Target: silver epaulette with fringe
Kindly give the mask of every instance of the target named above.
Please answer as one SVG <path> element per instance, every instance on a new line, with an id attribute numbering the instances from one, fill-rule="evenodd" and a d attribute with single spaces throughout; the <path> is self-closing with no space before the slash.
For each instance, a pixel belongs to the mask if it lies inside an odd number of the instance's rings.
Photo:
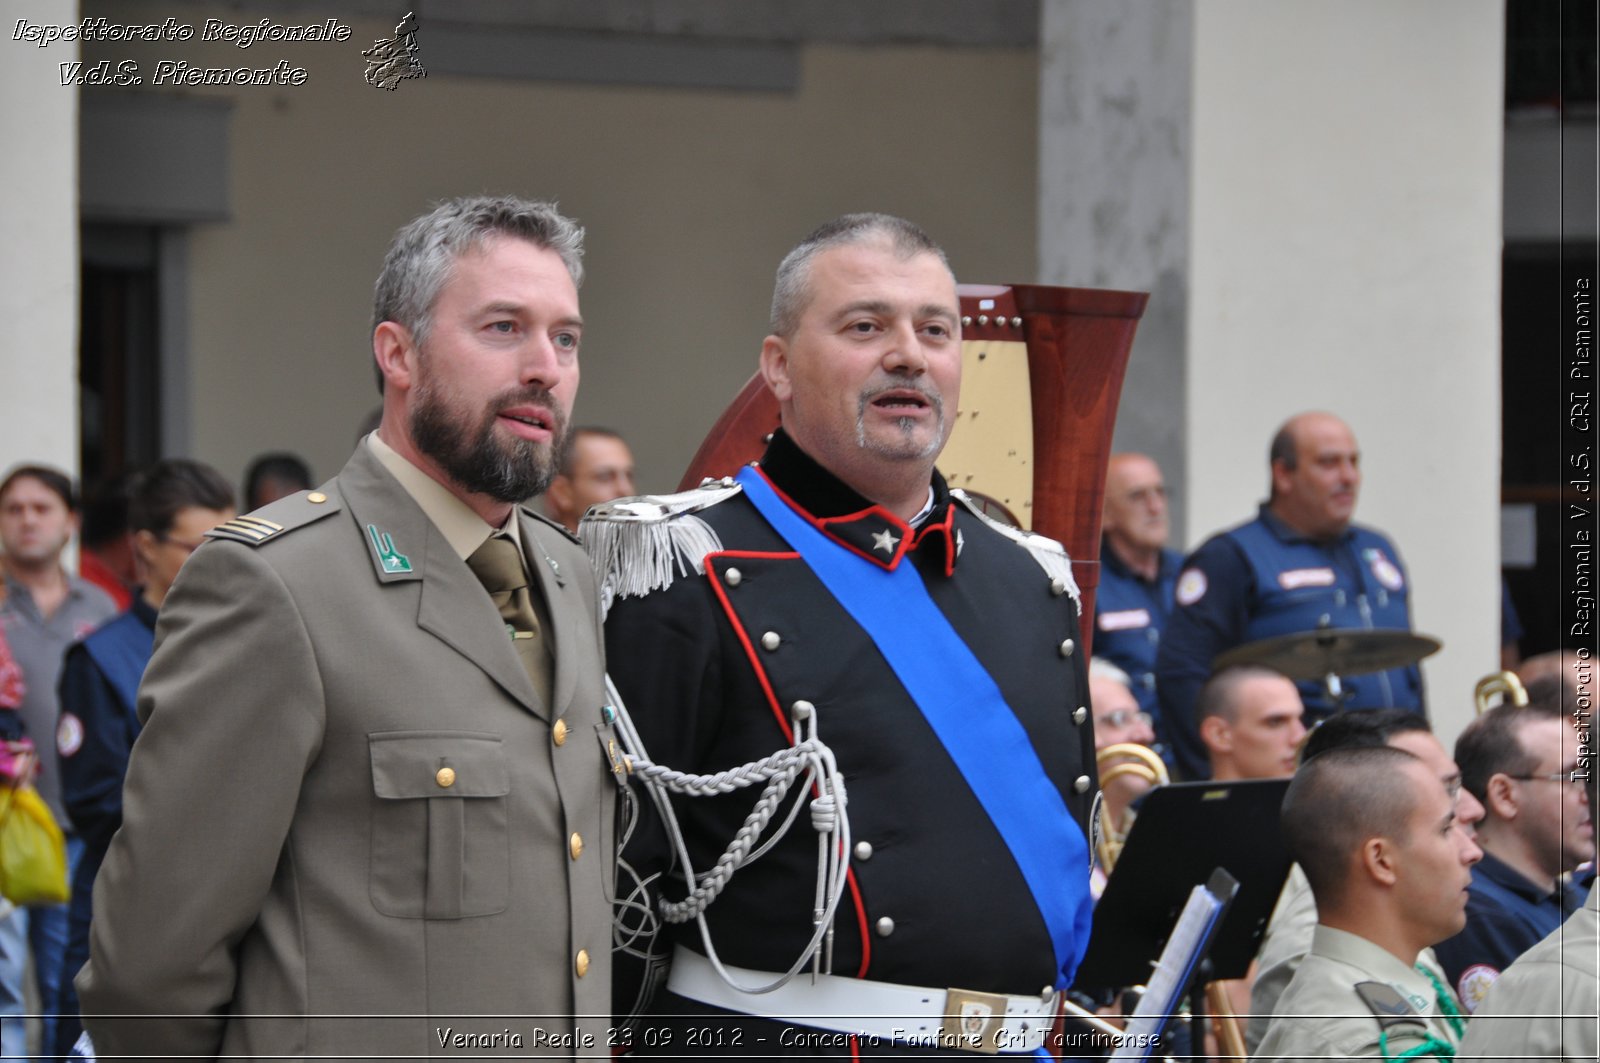
<path id="1" fill-rule="evenodd" d="M 1024 547 L 1051 579 L 1062 581 L 1075 604 L 1081 609 L 1080 591 L 1073 576 L 1070 558 L 1064 546 L 1054 539 L 1035 533 L 1024 531 L 988 516 L 970 496 L 958 489 L 953 489 L 950 494 L 968 511 L 999 533 Z"/>
<path id="2" fill-rule="evenodd" d="M 708 479 L 695 489 L 668 495 L 653 495 L 619 499 L 593 507 L 580 523 L 579 536 L 590 558 L 600 589 L 602 616 L 616 598 L 639 597 L 670 586 L 677 577 L 704 573 L 704 557 L 723 548 L 715 532 L 695 513 L 740 493 L 743 489 L 729 477 L 718 480 Z"/>

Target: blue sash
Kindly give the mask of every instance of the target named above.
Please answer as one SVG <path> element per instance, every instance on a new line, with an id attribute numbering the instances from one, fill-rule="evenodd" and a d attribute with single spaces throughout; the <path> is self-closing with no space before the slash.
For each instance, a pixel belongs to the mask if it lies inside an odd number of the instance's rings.
<path id="1" fill-rule="evenodd" d="M 869 636 L 926 719 L 1008 847 L 1035 900 L 1054 945 L 1059 989 L 1068 986 L 1089 942 L 1092 915 L 1086 839 L 995 682 L 930 597 L 915 566 L 907 560 L 889 572 L 834 543 L 785 504 L 760 473 L 747 466 L 736 476 L 749 500 Z"/>

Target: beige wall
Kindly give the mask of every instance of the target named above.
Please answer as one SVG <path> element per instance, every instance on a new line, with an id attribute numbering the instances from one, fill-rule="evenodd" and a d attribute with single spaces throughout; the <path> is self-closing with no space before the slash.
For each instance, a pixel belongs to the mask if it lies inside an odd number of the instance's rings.
<path id="1" fill-rule="evenodd" d="M 1333 409 L 1350 421 L 1362 446 L 1365 476 L 1358 518 L 1391 534 L 1411 568 L 1415 629 L 1443 638 L 1446 648 L 1424 665 L 1433 717 L 1447 742 L 1472 715 L 1472 683 L 1498 666 L 1499 300 L 1503 7 L 1497 0 L 1307 0 L 1291 5 L 1211 0 L 1195 6 L 1193 163 L 1188 382 L 1189 540 L 1242 519 L 1266 493 L 1266 442 L 1286 413 L 1309 408 Z"/>
<path id="2" fill-rule="evenodd" d="M 78 410 L 76 380 L 78 349 L 77 277 L 76 136 L 77 90 L 61 86 L 56 64 L 76 59 L 76 47 L 59 43 L 47 50 L 9 42 L 0 53 L 0 186 L 7 200 L 0 211 L 0 395 L 0 472 L 21 462 L 42 462 L 75 471 L 78 458 Z M 66 23 L 75 19 L 77 4 L 71 0 L 41 0 L 27 5 L 26 12 L 34 22 Z M 8 37 L 15 23 L 6 24 Z"/>
<path id="3" fill-rule="evenodd" d="M 438 197 L 484 190 L 554 198 L 589 228 L 583 380 L 575 418 L 615 425 L 635 442 L 644 489 L 671 488 L 711 423 L 755 366 L 776 261 L 811 227 L 842 211 L 880 208 L 922 221 L 947 245 L 959 275 L 989 281 L 1030 280 L 1034 269 L 1035 58 L 1030 50 L 811 46 L 804 53 L 797 94 L 641 88 L 434 76 L 385 92 L 363 84 L 360 48 L 391 29 L 381 22 L 356 22 L 350 43 L 258 44 L 247 51 L 223 44 L 99 46 L 94 57 L 135 58 L 143 68 L 167 54 L 201 65 L 268 65 L 283 56 L 310 71 L 303 87 L 186 90 L 232 98 L 232 223 L 195 227 L 189 251 L 194 454 L 237 476 L 253 452 L 286 446 L 305 454 L 320 475 L 333 473 L 349 452 L 356 424 L 376 403 L 367 337 L 372 283 L 392 231 Z M 195 8 L 152 6 L 148 17 L 199 21 Z M 295 22 L 320 13 L 296 7 Z M 418 37 L 426 63 L 426 18 Z"/>

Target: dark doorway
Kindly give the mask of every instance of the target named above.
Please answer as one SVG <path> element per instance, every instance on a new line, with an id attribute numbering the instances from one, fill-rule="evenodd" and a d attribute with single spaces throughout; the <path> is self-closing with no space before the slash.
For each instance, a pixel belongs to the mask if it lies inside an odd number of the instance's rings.
<path id="1" fill-rule="evenodd" d="M 160 457 L 161 396 L 158 298 L 157 229 L 142 226 L 86 225 L 82 231 L 81 319 L 79 372 L 81 471 L 83 483 L 91 485 L 124 470 L 148 464 Z"/>
<path id="2" fill-rule="evenodd" d="M 1524 632 L 1520 647 L 1524 657 L 1551 650 L 1592 645 L 1592 638 L 1573 630 L 1575 559 L 1572 549 L 1578 528 L 1594 529 L 1592 424 L 1589 416 L 1573 417 L 1575 399 L 1593 409 L 1595 364 L 1586 353 L 1593 345 L 1578 330 L 1592 328 L 1596 303 L 1596 258 L 1594 245 L 1537 244 L 1508 247 L 1503 257 L 1502 324 L 1502 503 L 1532 513 L 1534 531 L 1532 565 L 1506 566 L 1504 573 Z M 1588 471 L 1574 467 L 1574 459 L 1588 446 Z"/>

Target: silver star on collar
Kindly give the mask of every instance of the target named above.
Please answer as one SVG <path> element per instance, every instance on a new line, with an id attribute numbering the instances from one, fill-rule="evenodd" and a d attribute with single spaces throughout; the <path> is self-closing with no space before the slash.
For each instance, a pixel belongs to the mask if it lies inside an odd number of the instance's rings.
<path id="1" fill-rule="evenodd" d="M 872 535 L 874 543 L 873 550 L 881 549 L 892 556 L 894 554 L 898 539 L 892 535 L 888 528 Z"/>

